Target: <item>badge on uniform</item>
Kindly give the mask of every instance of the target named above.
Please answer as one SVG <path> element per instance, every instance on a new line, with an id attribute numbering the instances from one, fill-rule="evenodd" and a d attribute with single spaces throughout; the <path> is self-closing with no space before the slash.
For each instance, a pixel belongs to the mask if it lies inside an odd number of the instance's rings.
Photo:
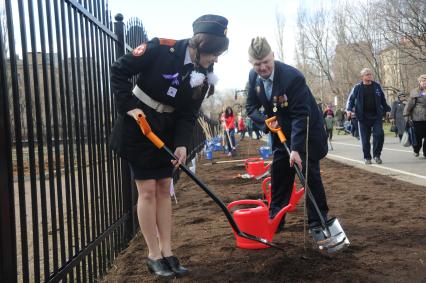
<path id="1" fill-rule="evenodd" d="M 167 92 L 167 95 L 173 97 L 175 97 L 177 92 L 177 89 L 171 86 L 170 86 Z"/>
<path id="2" fill-rule="evenodd" d="M 178 79 L 179 73 L 174 73 L 176 74 L 162 74 L 163 77 L 168 80 L 171 80 L 171 84 L 174 85 L 178 86 L 179 85 L 179 81 Z"/>
<path id="3" fill-rule="evenodd" d="M 132 52 L 133 56 L 140 56 L 144 54 L 147 48 L 147 44 L 145 43 L 142 44 L 138 46 L 139 47 L 134 48 Z"/>

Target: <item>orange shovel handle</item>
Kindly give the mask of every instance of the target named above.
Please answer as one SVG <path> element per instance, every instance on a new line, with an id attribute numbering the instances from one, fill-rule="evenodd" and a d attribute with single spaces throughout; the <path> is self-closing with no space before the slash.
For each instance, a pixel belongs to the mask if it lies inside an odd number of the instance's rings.
<path id="1" fill-rule="evenodd" d="M 276 121 L 276 116 L 274 116 L 265 120 L 265 124 L 266 124 L 270 131 L 277 134 L 281 142 L 284 143 L 286 142 L 286 138 L 281 128 L 282 127 L 272 128 L 270 124 L 271 123 L 275 121 Z"/>
<path id="2" fill-rule="evenodd" d="M 164 142 L 156 135 L 152 132 L 150 127 L 147 121 L 143 115 L 139 114 L 138 117 L 138 121 L 137 121 L 142 132 L 156 147 L 160 149 L 164 146 Z"/>

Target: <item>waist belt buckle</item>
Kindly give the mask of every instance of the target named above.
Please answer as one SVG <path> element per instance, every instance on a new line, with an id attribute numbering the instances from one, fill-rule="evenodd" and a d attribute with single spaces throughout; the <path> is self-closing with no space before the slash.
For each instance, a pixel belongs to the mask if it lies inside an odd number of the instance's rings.
<path id="1" fill-rule="evenodd" d="M 160 113 L 166 112 L 165 111 L 165 105 L 161 103 L 158 103 L 155 108 L 156 111 Z"/>

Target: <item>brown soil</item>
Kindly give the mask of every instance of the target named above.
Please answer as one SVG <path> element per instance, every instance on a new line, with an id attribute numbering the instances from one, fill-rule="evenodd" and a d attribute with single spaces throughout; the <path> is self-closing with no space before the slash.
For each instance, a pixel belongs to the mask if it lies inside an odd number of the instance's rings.
<path id="1" fill-rule="evenodd" d="M 236 248 L 235 241 L 231 228 L 220 208 L 198 187 L 187 176 L 183 176 L 176 186 L 178 204 L 174 204 L 174 217 L 173 238 L 174 252 L 191 272 L 188 276 L 172 280 L 176 282 L 426 282 L 426 188 L 368 172 L 347 165 L 324 159 L 321 164 L 323 180 L 326 190 L 331 216 L 337 216 L 351 243 L 350 247 L 344 251 L 333 255 L 324 255 L 312 247 L 310 236 L 306 235 L 306 244 L 304 244 L 303 207 L 300 203 L 298 209 L 287 216 L 284 231 L 275 235 L 274 240 L 285 248 L 285 252 L 276 249 L 250 250 Z M 197 174 L 215 194 L 219 196 L 225 204 L 235 200 L 261 198 L 261 181 L 238 179 L 237 174 L 244 174 L 243 162 L 206 165 L 207 161 L 202 158 L 198 163 Z M 138 234 L 115 261 L 104 282 L 155 282 L 154 278 L 147 270 L 144 261 L 147 252 L 143 238 Z M 239 146 L 237 159 L 258 156 L 257 149 L 261 145 L 261 141 L 245 140 Z M 216 160 L 232 160 L 221 153 L 214 152 Z"/>

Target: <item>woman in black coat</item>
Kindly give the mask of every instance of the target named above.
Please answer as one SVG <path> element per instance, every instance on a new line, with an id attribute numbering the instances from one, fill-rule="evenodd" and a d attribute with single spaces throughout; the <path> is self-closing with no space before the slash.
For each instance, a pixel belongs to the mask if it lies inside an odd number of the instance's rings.
<path id="1" fill-rule="evenodd" d="M 403 114 L 406 102 L 405 95 L 401 93 L 400 93 L 397 100 L 393 102 L 392 106 L 391 107 L 391 114 L 390 118 L 394 120 L 395 125 L 397 128 L 397 134 L 399 137 L 400 141 L 405 130 L 405 126 L 406 122 L 404 117 Z"/>
<path id="2" fill-rule="evenodd" d="M 194 36 L 190 39 L 176 40 L 155 38 L 135 48 L 132 52 L 121 57 L 113 65 L 111 71 L 111 80 L 117 109 L 120 115 L 111 135 L 111 148 L 128 162 L 139 193 L 137 207 L 137 211 L 140 227 L 148 248 L 147 264 L 149 271 L 161 277 L 171 277 L 183 275 L 189 271 L 182 266 L 173 254 L 171 244 L 171 207 L 170 188 L 173 165 L 185 164 L 187 153 L 187 146 L 190 142 L 197 115 L 204 97 L 213 94 L 217 79 L 213 72 L 213 66 L 219 57 L 228 47 L 229 41 L 226 35 L 228 20 L 223 17 L 215 15 L 203 15 L 193 23 Z M 143 115 L 150 125 L 153 131 L 170 148 L 174 148 L 179 161 L 171 161 L 167 153 L 156 148 L 142 133 L 136 121 L 139 115 Z M 133 89 L 130 79 L 137 74 L 137 82 Z"/>

